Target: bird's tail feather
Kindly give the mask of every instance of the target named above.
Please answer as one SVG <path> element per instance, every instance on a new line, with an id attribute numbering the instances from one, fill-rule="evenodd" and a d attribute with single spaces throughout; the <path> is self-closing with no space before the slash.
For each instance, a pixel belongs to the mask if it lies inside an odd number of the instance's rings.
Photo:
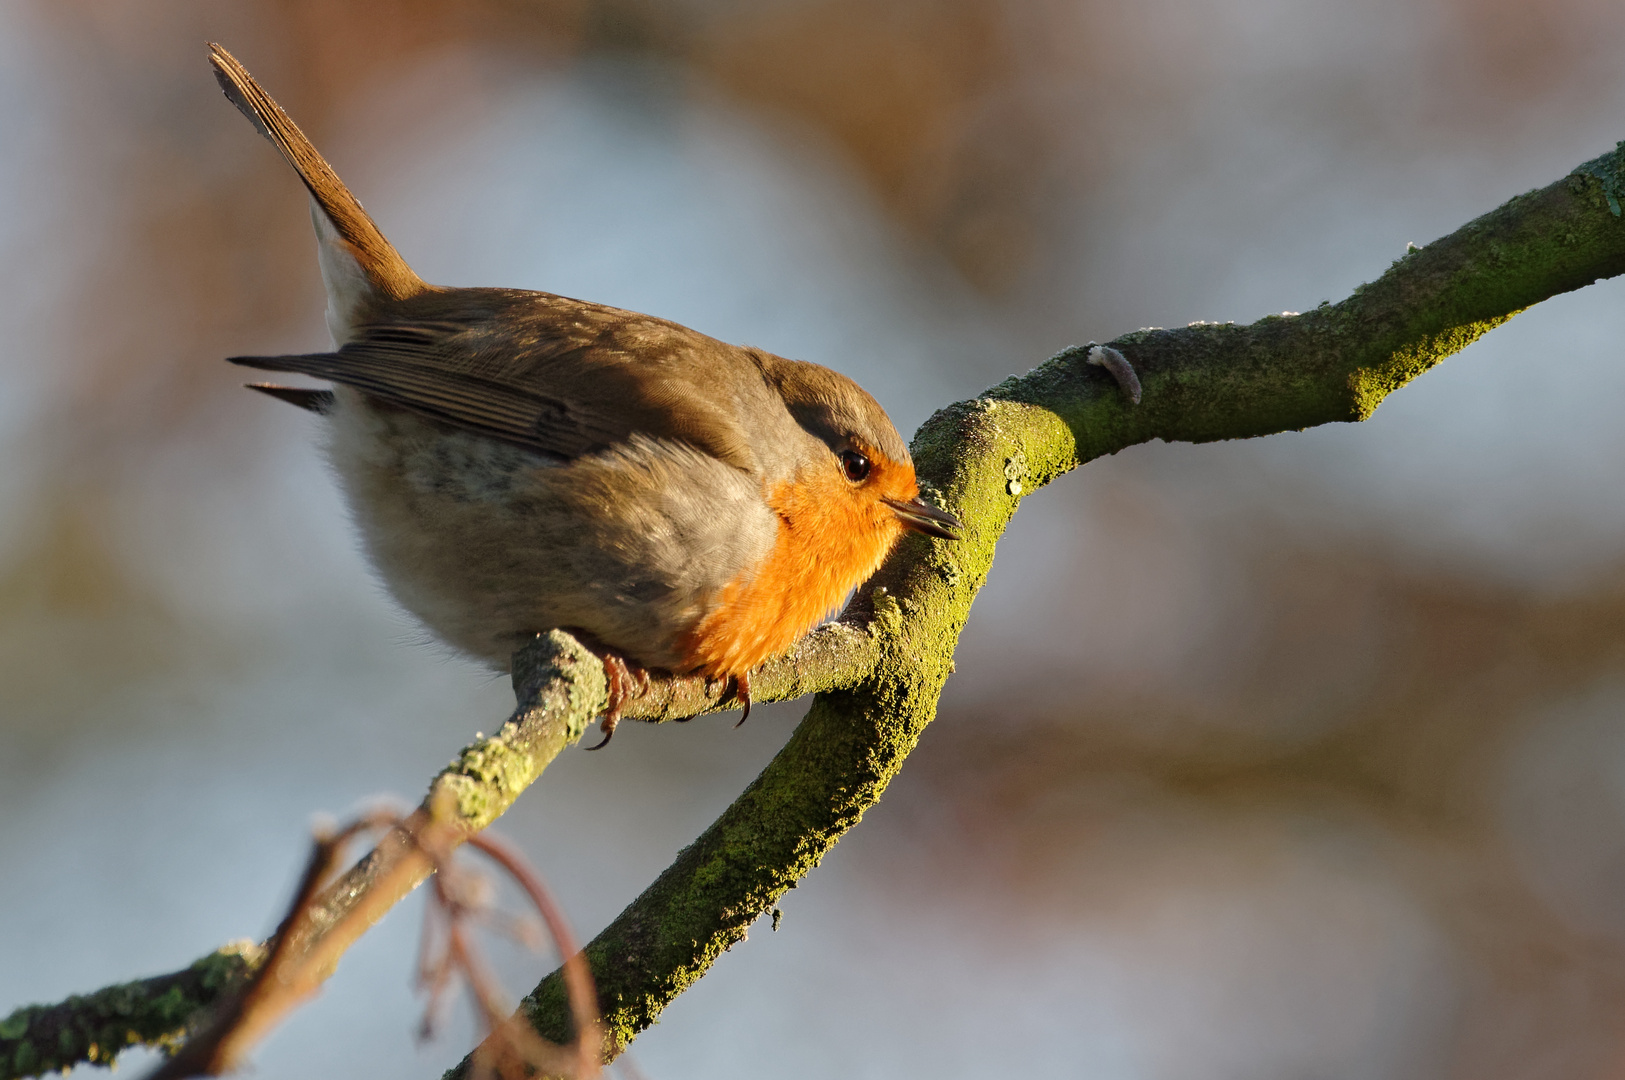
<path id="1" fill-rule="evenodd" d="M 348 245 L 352 256 L 374 290 L 391 299 L 403 299 L 421 292 L 426 286 L 383 235 L 361 205 L 300 129 L 230 53 L 218 44 L 209 43 L 210 60 L 225 96 L 245 115 L 295 169 L 319 207 L 341 239 Z"/>

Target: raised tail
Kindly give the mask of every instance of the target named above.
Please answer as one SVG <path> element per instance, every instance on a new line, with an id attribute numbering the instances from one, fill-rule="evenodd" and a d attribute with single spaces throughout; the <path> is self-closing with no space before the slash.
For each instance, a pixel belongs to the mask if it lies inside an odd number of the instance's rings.
<path id="1" fill-rule="evenodd" d="M 322 269 L 330 300 L 330 325 L 335 314 L 343 324 L 353 320 L 356 286 L 378 298 L 400 300 L 420 293 L 427 287 L 382 234 L 365 210 L 299 128 L 229 52 L 216 43 L 209 43 L 210 59 L 224 94 L 279 151 L 299 175 L 331 229 L 325 234 L 318 219 L 318 235 L 323 245 Z M 346 260 L 354 264 L 354 269 L 343 265 Z M 363 281 L 353 280 L 357 270 Z"/>

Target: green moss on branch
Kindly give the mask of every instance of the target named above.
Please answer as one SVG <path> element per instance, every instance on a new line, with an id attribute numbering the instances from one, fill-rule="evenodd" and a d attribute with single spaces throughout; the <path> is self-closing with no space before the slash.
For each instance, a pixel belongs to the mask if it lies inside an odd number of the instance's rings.
<path id="1" fill-rule="evenodd" d="M 753 679 L 754 696 L 763 702 L 820 691 L 803 725 L 755 783 L 642 895 L 588 946 L 608 1025 L 606 1053 L 616 1054 L 810 869 L 882 794 L 934 714 L 960 629 L 993 561 L 994 547 L 1023 496 L 1082 463 L 1150 439 L 1201 441 L 1247 437 L 1369 417 L 1384 397 L 1517 312 L 1543 299 L 1625 271 L 1625 143 L 1544 189 L 1523 195 L 1425 248 L 1410 252 L 1373 283 L 1306 314 L 1271 316 L 1249 326 L 1206 324 L 1128 334 L 1111 343 L 1133 361 L 1144 388 L 1143 404 L 1132 408 L 1081 348 L 1064 352 L 1025 375 L 937 413 L 917 434 L 912 447 L 923 483 L 966 522 L 965 539 L 951 544 L 910 537 L 839 623 L 817 633 Z M 466 748 L 430 790 L 450 789 L 470 831 L 493 821 L 605 704 L 601 668 L 566 635 L 547 635 L 515 662 L 521 706 L 503 730 Z M 32 1069 L 107 1059 L 111 1036 L 94 1043 L 64 1034 L 50 1066 L 34 1036 L 36 1018 L 50 1013 L 55 1032 L 100 1029 L 93 1000 L 128 989 L 117 987 L 55 1006 L 21 1010 L 0 1024 L 0 1054 L 12 1054 L 10 1077 L 25 1075 L 11 1030 L 25 1023 Z M 392 854 L 381 847 L 323 896 L 328 927 L 363 903 L 368 923 L 397 899 L 371 889 Z M 725 689 L 681 679 L 663 681 L 627 714 L 653 720 L 678 719 L 725 706 Z M 523 1006 L 544 1036 L 563 1037 L 568 1017 L 556 972 L 534 991 Z M 127 1029 L 143 1042 L 163 1043 L 221 992 L 199 984 L 183 1000 L 187 1018 Z M 129 986 L 169 985 L 181 973 Z"/>
<path id="2" fill-rule="evenodd" d="M 922 481 L 966 523 L 965 539 L 952 544 L 912 537 L 856 600 L 850 618 L 866 618 L 879 652 L 872 670 L 845 688 L 821 693 L 788 744 L 744 794 L 588 947 L 606 1021 L 606 1057 L 613 1057 L 806 874 L 881 795 L 932 717 L 968 610 L 991 565 L 996 543 L 1023 496 L 1086 461 L 1153 439 L 1196 442 L 1249 437 L 1369 417 L 1387 395 L 1532 303 L 1625 271 L 1625 228 L 1618 211 L 1624 144 L 1545 189 L 1523 195 L 1423 249 L 1412 251 L 1347 299 L 1304 314 L 1271 316 L 1249 326 L 1203 324 L 1130 333 L 1111 343 L 1134 363 L 1144 389 L 1140 406 L 1130 406 L 1101 368 L 1086 364 L 1087 347 L 1067 350 L 1022 377 L 1012 377 L 976 399 L 941 410 L 918 431 L 912 449 Z M 543 1036 L 567 1038 L 568 1012 L 557 971 L 529 995 L 522 1008 Z M 467 1075 L 467 1060 L 447 1076 Z"/>
<path id="3" fill-rule="evenodd" d="M 494 822 L 565 747 L 577 742 L 608 701 L 601 662 L 570 635 L 556 631 L 541 635 L 514 655 L 513 679 L 518 705 L 512 717 L 495 734 L 472 741 L 432 782 L 424 806 L 449 792 L 461 824 L 471 834 Z M 25 1006 L 0 1023 L 0 1080 L 33 1075 L 82 1063 L 106 1064 L 128 1046 L 146 1045 L 172 1049 L 237 982 L 198 976 L 218 969 L 218 954 L 210 954 L 183 971 L 109 988 L 50 1006 Z M 319 896 L 303 947 L 308 949 L 343 923 L 346 935 L 357 936 L 422 880 L 421 874 L 403 879 L 389 873 L 410 846 L 392 835 Z M 768 666 L 754 679 L 753 696 L 761 702 L 792 698 L 851 679 L 874 663 L 875 643 L 864 631 L 835 623 L 806 638 L 790 654 Z M 664 681 L 627 713 L 650 720 L 679 718 L 731 706 L 727 688 L 687 679 Z M 146 1011 L 126 1014 L 118 1010 L 139 1006 Z"/>
<path id="4" fill-rule="evenodd" d="M 76 996 L 51 1006 L 26 1006 L 0 1020 L 0 1079 L 11 1080 L 67 1069 L 78 1063 L 111 1064 L 120 1051 L 137 1044 L 173 1049 L 188 1035 L 194 1022 L 222 995 L 243 985 L 265 957 L 263 947 L 244 942 L 228 945 L 179 972 L 104 988 L 90 995 Z"/>
<path id="5" fill-rule="evenodd" d="M 36 1006 L 17 1011 L 0 1023 L 0 1080 L 31 1076 L 84 1062 L 106 1064 L 129 1045 L 148 1045 L 171 1049 L 221 1001 L 264 956 L 264 946 L 242 946 L 212 954 L 180 972 L 112 987 L 51 1006 Z M 425 807 L 448 791 L 467 832 L 483 829 L 500 816 L 558 753 L 579 738 L 606 703 L 603 668 L 594 656 L 566 633 L 543 634 L 516 657 L 514 682 L 519 707 L 496 734 L 474 740 L 432 781 Z M 309 929 L 297 947 L 309 950 L 335 930 L 355 938 L 422 880 L 422 873 L 404 880 L 390 872 L 411 847 L 393 833 L 317 898 Z M 386 891 L 376 883 L 392 882 Z"/>

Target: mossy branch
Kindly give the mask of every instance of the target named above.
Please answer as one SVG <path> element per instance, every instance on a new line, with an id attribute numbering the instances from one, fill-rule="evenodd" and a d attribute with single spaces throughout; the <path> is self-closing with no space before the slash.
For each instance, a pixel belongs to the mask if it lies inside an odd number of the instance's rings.
<path id="1" fill-rule="evenodd" d="M 8 1078 L 39 1075 L 68 1068 L 82 1062 L 110 1065 L 122 1050 L 135 1044 L 174 1049 L 188 1036 L 209 1007 L 223 995 L 246 984 L 249 975 L 263 960 L 263 947 L 246 942 L 229 944 L 178 972 L 108 987 L 49 1006 L 29 1006 L 16 1010 L 0 1022 L 0 1074 Z"/>
<path id="2" fill-rule="evenodd" d="M 1143 388 L 1142 405 L 1131 406 L 1083 348 L 1069 349 L 1039 367 L 934 415 L 916 435 L 911 447 L 921 479 L 966 523 L 965 538 L 955 544 L 912 537 L 858 596 L 848 617 L 865 617 L 877 643 L 878 662 L 851 685 L 820 693 L 789 742 L 732 806 L 588 946 L 606 1030 L 606 1059 L 615 1056 L 806 874 L 881 795 L 932 718 L 971 604 L 992 565 L 995 545 L 1024 495 L 1083 463 L 1151 439 L 1196 442 L 1256 436 L 1370 417 L 1382 398 L 1519 311 L 1552 296 L 1625 272 L 1624 144 L 1547 188 L 1522 195 L 1427 247 L 1410 251 L 1377 280 L 1341 302 L 1303 314 L 1268 317 L 1252 325 L 1212 324 L 1138 331 L 1111 342 L 1136 366 Z M 567 1012 L 557 971 L 528 996 L 521 1008 L 544 1037 L 567 1037 Z M 447 1077 L 467 1076 L 467 1060 Z"/>
<path id="3" fill-rule="evenodd" d="M 172 1050 L 198 1030 L 227 995 L 244 987 L 265 959 L 269 947 L 245 942 L 224 947 L 180 971 L 107 988 L 51 1005 L 23 1006 L 0 1020 L 0 1080 L 34 1076 L 84 1063 L 109 1064 L 128 1046 L 145 1045 Z M 426 809 L 449 795 L 457 824 L 470 834 L 493 823 L 567 745 L 577 742 L 607 702 L 602 664 L 570 635 L 555 631 L 541 636 L 514 656 L 513 681 L 518 704 L 512 716 L 495 735 L 478 737 L 435 777 L 422 805 Z M 294 943 L 299 952 L 337 955 L 425 878 L 429 867 L 408 839 L 392 833 L 339 880 L 316 897 L 303 939 Z M 792 698 L 849 680 L 853 672 L 873 663 L 873 640 L 865 633 L 840 622 L 820 629 L 756 675 L 752 696 L 762 702 Z M 696 679 L 666 679 L 627 713 L 647 719 L 677 719 L 728 706 L 729 689 Z"/>
<path id="4" fill-rule="evenodd" d="M 991 567 L 995 545 L 1023 496 L 1082 463 L 1150 439 L 1196 442 L 1253 436 L 1369 417 L 1386 395 L 1529 305 L 1625 271 L 1625 152 L 1618 148 L 1543 189 L 1523 195 L 1425 248 L 1410 251 L 1377 280 L 1339 303 L 1242 326 L 1216 324 L 1138 331 L 1111 342 L 1137 367 L 1145 391 L 1142 405 L 1131 406 L 1081 349 L 1067 350 L 1029 373 L 937 413 L 917 433 L 912 447 L 924 486 L 966 523 L 964 540 L 948 543 L 911 537 L 858 596 L 841 622 L 823 629 L 753 679 L 753 696 L 764 701 L 820 692 L 790 741 L 734 804 L 588 947 L 606 1025 L 606 1058 L 614 1056 L 808 871 L 881 795 L 933 715 L 969 608 Z M 497 735 L 475 742 L 435 780 L 430 795 L 449 786 L 468 830 L 483 828 L 496 818 L 605 704 L 601 670 L 572 638 L 552 634 L 516 656 L 515 681 L 521 707 Z M 168 1045 L 226 990 L 228 979 L 183 984 L 184 1017 L 163 1011 L 92 1043 L 74 1032 L 102 1032 L 108 1002 L 136 986 L 161 999 L 185 972 L 13 1013 L 0 1022 L 0 1080 L 85 1061 L 102 1061 L 133 1042 Z M 329 926 L 362 905 L 368 918 L 345 922 L 364 928 L 417 883 L 374 890 L 393 855 L 380 848 L 322 897 Z M 626 713 L 649 720 L 680 719 L 727 705 L 727 691 L 695 679 L 672 679 Z M 567 1038 L 568 1014 L 556 971 L 527 998 L 522 1008 L 544 1037 Z"/>

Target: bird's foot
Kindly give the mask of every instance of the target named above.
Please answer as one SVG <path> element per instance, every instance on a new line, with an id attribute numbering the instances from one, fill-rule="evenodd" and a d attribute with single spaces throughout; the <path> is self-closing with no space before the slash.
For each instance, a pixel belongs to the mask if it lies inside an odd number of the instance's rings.
<path id="1" fill-rule="evenodd" d="M 750 714 L 751 707 L 750 684 L 750 672 L 746 671 L 734 677 L 734 696 L 743 706 L 743 713 L 736 725 L 736 729 L 744 724 Z"/>
<path id="2" fill-rule="evenodd" d="M 613 735 L 625 706 L 648 691 L 651 685 L 651 676 L 646 669 L 613 650 L 604 650 L 599 654 L 604 668 L 608 692 L 608 702 L 600 724 L 603 737 L 601 742 L 587 749 L 595 751 L 607 745 Z"/>
<path id="3" fill-rule="evenodd" d="M 1141 401 L 1142 388 L 1138 377 L 1133 367 L 1122 353 L 1110 347 L 1091 343 L 1086 360 L 1087 363 L 1104 368 L 1114 379 L 1124 394 L 1129 397 L 1134 405 Z"/>

